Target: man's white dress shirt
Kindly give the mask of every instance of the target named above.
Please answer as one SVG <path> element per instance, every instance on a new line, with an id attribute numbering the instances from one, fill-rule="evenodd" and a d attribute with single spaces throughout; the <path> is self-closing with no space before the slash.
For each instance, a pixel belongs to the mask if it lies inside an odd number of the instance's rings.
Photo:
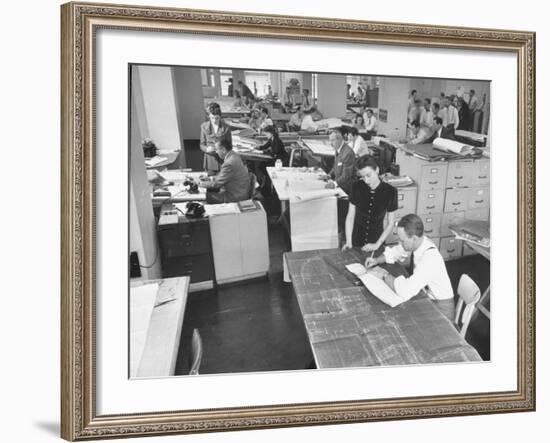
<path id="1" fill-rule="evenodd" d="M 448 300 L 454 297 L 453 291 L 443 258 L 437 248 L 431 240 L 424 236 L 421 245 L 412 253 L 414 256 L 414 270 L 410 277 L 399 276 L 394 281 L 394 288 L 397 295 L 407 300 L 418 294 L 420 290 L 425 289 L 428 296 L 434 300 Z M 410 253 L 404 250 L 400 244 L 392 248 L 386 247 L 384 253 L 386 263 L 394 263 L 398 261 L 402 262 Z"/>

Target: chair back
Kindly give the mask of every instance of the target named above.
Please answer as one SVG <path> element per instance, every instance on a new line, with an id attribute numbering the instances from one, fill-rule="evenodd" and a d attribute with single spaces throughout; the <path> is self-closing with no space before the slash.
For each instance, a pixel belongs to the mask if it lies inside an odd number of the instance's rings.
<path id="1" fill-rule="evenodd" d="M 464 338 L 466 334 L 472 315 L 475 310 L 477 302 L 480 300 L 481 293 L 478 286 L 467 274 L 463 274 L 460 279 L 458 287 L 458 293 L 459 297 L 456 308 L 455 323 L 460 331 L 460 335 Z"/>
<path id="2" fill-rule="evenodd" d="M 191 351 L 189 361 L 189 375 L 198 375 L 203 353 L 203 346 L 201 337 L 199 333 L 198 329 L 194 329 L 193 332 L 191 342 Z"/>

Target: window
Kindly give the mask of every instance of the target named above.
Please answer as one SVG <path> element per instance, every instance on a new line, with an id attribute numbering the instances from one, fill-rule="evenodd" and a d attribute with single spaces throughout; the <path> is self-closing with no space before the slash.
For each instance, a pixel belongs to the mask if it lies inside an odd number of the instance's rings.
<path id="1" fill-rule="evenodd" d="M 228 83 L 229 78 L 233 78 L 233 71 L 230 69 L 220 69 L 220 80 L 221 90 L 222 96 L 229 96 L 229 81 Z"/>
<path id="2" fill-rule="evenodd" d="M 255 95 L 261 97 L 266 95 L 268 91 L 268 87 L 271 83 L 270 73 L 266 71 L 245 71 L 245 83 Z"/>

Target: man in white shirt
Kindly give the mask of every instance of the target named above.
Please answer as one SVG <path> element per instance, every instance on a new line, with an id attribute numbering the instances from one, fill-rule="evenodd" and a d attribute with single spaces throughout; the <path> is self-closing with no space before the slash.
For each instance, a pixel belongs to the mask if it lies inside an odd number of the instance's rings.
<path id="1" fill-rule="evenodd" d="M 397 232 L 400 244 L 392 248 L 386 247 L 384 253 L 376 258 L 367 258 L 365 265 L 366 269 L 384 263 L 394 263 L 398 261 L 402 262 L 406 257 L 410 256 L 410 264 L 409 277 L 400 276 L 395 278 L 387 272 L 383 278 L 387 285 L 394 290 L 397 295 L 405 301 L 413 297 L 423 290 L 441 312 L 453 323 L 455 315 L 454 292 L 443 259 L 438 249 L 430 239 L 424 236 L 424 230 L 423 223 L 420 217 L 414 214 L 409 214 L 399 219 Z"/>
<path id="2" fill-rule="evenodd" d="M 424 107 L 422 110 L 419 123 L 421 128 L 430 128 L 433 124 L 433 118 L 434 116 L 432 111 L 431 110 L 431 99 L 429 98 L 425 98 L 424 101 Z"/>
<path id="3" fill-rule="evenodd" d="M 377 120 L 373 113 L 372 109 L 367 109 L 364 115 L 364 117 L 365 127 L 368 135 L 376 135 L 377 133 Z"/>
<path id="4" fill-rule="evenodd" d="M 362 136 L 360 136 L 357 127 L 352 127 L 348 129 L 348 144 L 353 150 L 357 158 L 366 155 L 370 155 L 371 152 Z"/>
<path id="5" fill-rule="evenodd" d="M 445 97 L 443 103 L 444 103 L 443 107 L 441 111 L 442 112 L 443 126 L 446 128 L 452 129 L 454 135 L 454 131 L 458 128 L 459 122 L 458 110 L 453 106 L 451 105 L 451 101 L 449 97 Z"/>

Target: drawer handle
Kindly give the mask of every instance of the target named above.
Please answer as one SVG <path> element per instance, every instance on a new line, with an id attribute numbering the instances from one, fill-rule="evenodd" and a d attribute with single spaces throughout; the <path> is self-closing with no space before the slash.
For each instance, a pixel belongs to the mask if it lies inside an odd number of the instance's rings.
<path id="1" fill-rule="evenodd" d="M 452 253 L 456 250 L 454 248 L 452 249 L 447 249 L 447 253 Z"/>
<path id="2" fill-rule="evenodd" d="M 478 176 L 479 179 L 486 179 L 487 177 L 487 175 L 482 175 L 484 176 Z"/>
<path id="3" fill-rule="evenodd" d="M 438 181 L 429 181 L 428 184 L 433 185 L 438 183 Z"/>
<path id="4" fill-rule="evenodd" d="M 455 176 L 454 179 L 463 179 L 463 176 Z"/>
<path id="5" fill-rule="evenodd" d="M 181 236 L 181 240 L 189 240 L 191 239 L 191 235 L 187 234 L 182 234 Z"/>
<path id="6" fill-rule="evenodd" d="M 426 209 L 433 209 L 437 206 L 434 205 L 430 205 L 432 206 L 426 206 Z"/>
<path id="7" fill-rule="evenodd" d="M 404 209 L 404 206 L 398 206 L 398 209 Z"/>
<path id="8" fill-rule="evenodd" d="M 475 200 L 475 203 L 480 204 L 478 203 L 482 203 L 485 201 L 483 200 Z"/>
<path id="9" fill-rule="evenodd" d="M 429 230 L 424 230 L 425 233 L 429 233 L 433 232 L 433 229 Z"/>
<path id="10" fill-rule="evenodd" d="M 461 204 L 461 202 L 452 202 L 453 207 L 454 206 L 457 206 Z"/>

